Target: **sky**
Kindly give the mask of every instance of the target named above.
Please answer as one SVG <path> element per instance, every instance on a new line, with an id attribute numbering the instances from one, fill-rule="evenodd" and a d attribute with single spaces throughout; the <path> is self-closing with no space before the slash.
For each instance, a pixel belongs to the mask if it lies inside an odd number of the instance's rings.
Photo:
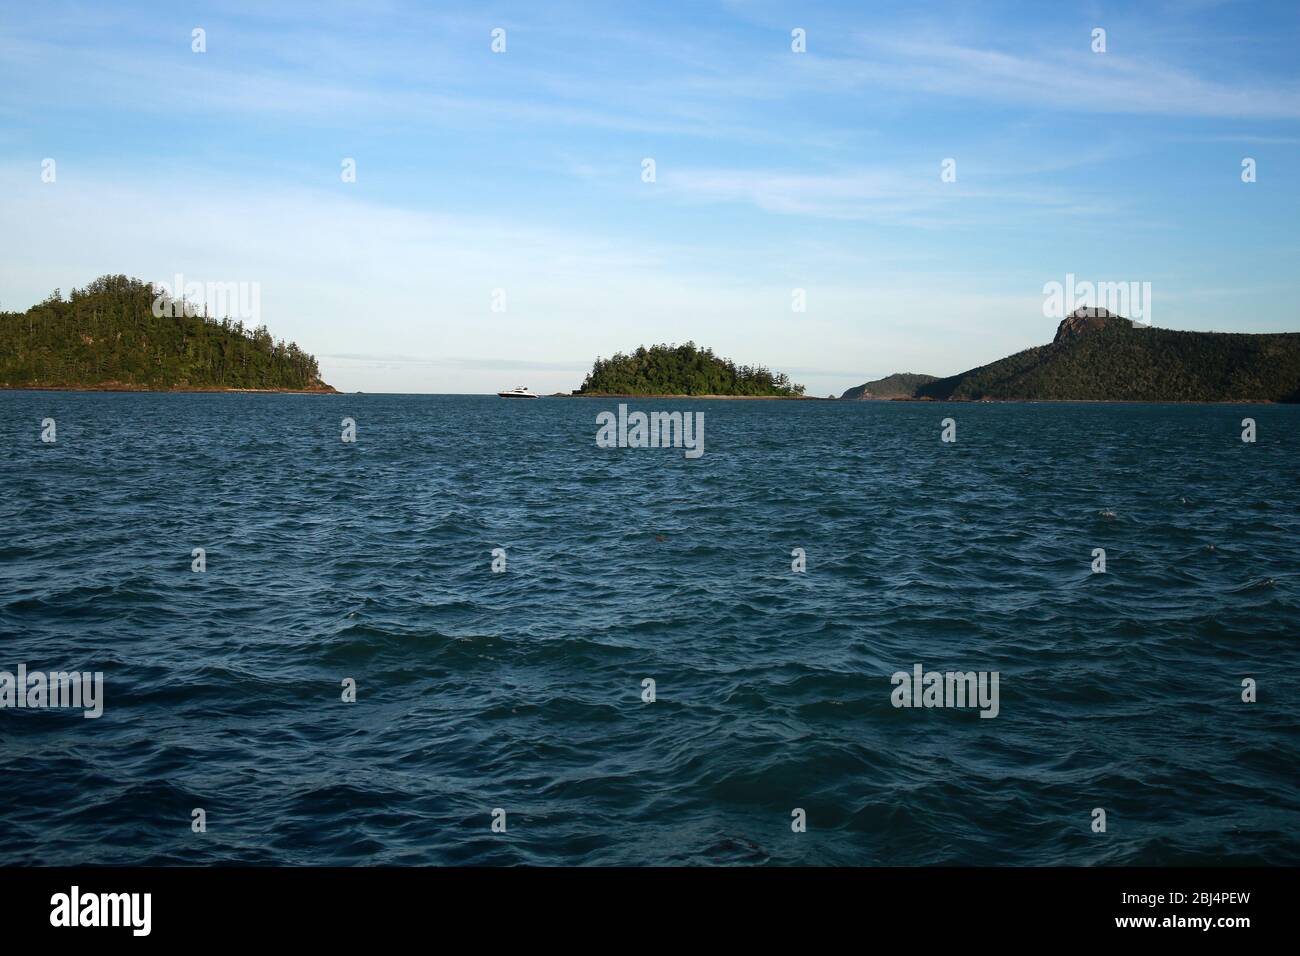
<path id="1" fill-rule="evenodd" d="M 603 3 L 73 3 L 0 0 L 0 309 L 18 310 L 106 274 L 256 285 L 262 324 L 317 356 L 325 379 L 343 391 L 486 393 L 521 384 L 541 393 L 577 388 L 595 358 L 659 342 L 696 342 L 740 363 L 768 365 L 823 396 L 896 371 L 949 375 L 1052 339 L 1058 319 L 1043 313 L 1048 282 L 1150 282 L 1152 323 L 1185 330 L 1300 331 L 1300 4 L 1292 2 L 928 3 L 607 2 Z"/>

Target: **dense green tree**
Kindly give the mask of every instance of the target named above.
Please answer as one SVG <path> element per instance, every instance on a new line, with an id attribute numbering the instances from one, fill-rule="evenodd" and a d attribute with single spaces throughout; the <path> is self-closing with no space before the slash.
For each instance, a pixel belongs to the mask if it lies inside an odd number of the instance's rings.
<path id="1" fill-rule="evenodd" d="M 580 390 L 579 394 L 684 395 L 797 396 L 804 394 L 804 386 L 793 384 L 784 373 L 772 373 L 767 368 L 755 366 L 738 366 L 730 360 L 717 357 L 710 349 L 698 349 L 692 341 L 681 345 L 656 344 L 648 348 L 641 346 L 628 356 L 618 352 L 610 359 L 597 358 Z"/>
<path id="2" fill-rule="evenodd" d="M 1115 319 L 1077 334 L 1060 334 L 1053 343 L 1025 350 L 985 366 L 917 386 L 914 397 L 938 399 L 1149 401 L 1259 401 L 1300 402 L 1300 333 L 1254 334 L 1180 331 L 1164 328 L 1138 327 L 1123 319 Z"/>
<path id="3" fill-rule="evenodd" d="M 186 316 L 182 307 L 160 317 L 154 315 L 155 290 L 150 284 L 123 275 L 101 277 L 64 298 L 58 290 L 24 313 L 0 312 L 0 386 L 78 387 L 114 385 L 143 388 L 203 388 L 328 389 L 320 379 L 317 360 L 294 344 L 274 340 L 264 325 L 250 330 L 226 317 Z"/>

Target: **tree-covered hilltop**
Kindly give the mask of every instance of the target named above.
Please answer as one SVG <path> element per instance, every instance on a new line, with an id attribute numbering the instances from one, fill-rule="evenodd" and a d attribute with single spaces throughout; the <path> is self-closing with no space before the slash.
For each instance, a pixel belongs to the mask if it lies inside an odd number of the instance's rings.
<path id="1" fill-rule="evenodd" d="M 795 397 L 804 395 L 804 386 L 791 383 L 785 373 L 773 373 L 762 366 L 738 366 L 730 360 L 718 357 L 709 349 L 699 349 L 692 341 L 681 345 L 656 344 L 649 348 L 639 347 L 631 354 L 616 353 L 611 359 L 598 358 L 577 394 L 775 396 Z"/>
<path id="2" fill-rule="evenodd" d="M 1178 331 L 1165 328 L 1137 326 L 1119 316 L 1082 326 L 1065 319 L 1053 343 L 1028 349 L 987 365 L 918 386 L 914 397 L 942 400 L 1058 400 L 1196 402 L 1255 401 L 1300 402 L 1300 333 L 1257 334 Z"/>
<path id="3" fill-rule="evenodd" d="M 884 378 L 868 382 L 845 391 L 839 398 L 846 400 L 860 400 L 906 398 L 913 397 L 920 386 L 936 380 L 936 376 L 916 373 L 894 373 Z"/>
<path id="4" fill-rule="evenodd" d="M 0 387 L 187 389 L 240 389 L 333 390 L 321 381 L 316 359 L 293 343 L 276 342 L 264 326 L 246 328 L 243 322 L 188 315 L 181 304 L 157 317 L 153 310 L 157 293 L 151 284 L 122 275 L 104 276 L 64 297 L 57 291 L 24 313 L 0 312 Z"/>

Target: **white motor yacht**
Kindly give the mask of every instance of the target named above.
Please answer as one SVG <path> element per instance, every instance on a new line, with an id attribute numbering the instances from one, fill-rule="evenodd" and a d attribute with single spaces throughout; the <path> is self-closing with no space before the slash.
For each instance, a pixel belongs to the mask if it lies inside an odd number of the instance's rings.
<path id="1" fill-rule="evenodd" d="M 524 386 L 516 386 L 515 388 L 497 393 L 498 396 L 504 398 L 521 398 L 536 399 L 541 396 L 531 392 Z"/>

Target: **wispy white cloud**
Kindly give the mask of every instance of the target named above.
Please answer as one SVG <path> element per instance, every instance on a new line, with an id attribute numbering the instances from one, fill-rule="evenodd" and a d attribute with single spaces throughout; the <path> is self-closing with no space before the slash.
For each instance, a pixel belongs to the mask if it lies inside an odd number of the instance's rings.
<path id="1" fill-rule="evenodd" d="M 1249 118 L 1300 118 L 1300 87 L 1293 81 L 1239 83 L 1207 79 L 1191 69 L 1119 53 L 1093 54 L 1085 47 L 1077 51 L 1039 55 L 921 39 L 865 35 L 859 39 L 864 56 L 822 59 L 814 65 L 818 75 L 837 86 L 853 83 L 964 100 L 1018 104 L 1082 112 Z"/>
<path id="2" fill-rule="evenodd" d="M 551 391 L 576 387 L 589 360 L 650 341 L 698 341 L 736 359 L 809 369 L 808 384 L 819 394 L 858 383 L 833 370 L 897 355 L 899 361 L 955 371 L 960 358 L 922 360 L 918 328 L 940 329 L 960 349 L 998 341 L 972 319 L 1000 315 L 1009 340 L 1016 337 L 1005 316 L 1019 312 L 1032 330 L 1033 310 L 975 286 L 967 276 L 945 285 L 915 273 L 896 278 L 842 249 L 830 251 L 852 280 L 809 279 L 807 314 L 791 314 L 789 284 L 776 277 L 755 284 L 750 275 L 754 262 L 733 263 L 706 247 L 710 265 L 691 264 L 692 244 L 637 243 L 483 216 L 450 216 L 410 211 L 321 191 L 259 188 L 180 177 L 129 182 L 67 169 L 55 184 L 40 184 L 34 166 L 0 166 L 0 186 L 9 198 L 0 209 L 0 286 L 6 290 L 4 308 L 25 308 L 57 286 L 65 291 L 102 273 L 121 272 L 149 280 L 168 280 L 179 271 L 190 281 L 247 281 L 261 284 L 262 318 L 274 332 L 321 356 L 326 378 L 347 391 L 495 391 L 506 373 L 529 371 L 529 385 Z M 816 268 L 817 251 L 796 245 L 772 253 L 788 269 Z M 493 288 L 506 290 L 509 311 L 498 315 L 489 310 Z"/>
<path id="3" fill-rule="evenodd" d="M 1117 204 L 1112 197 L 1089 197 L 1064 188 L 1040 187 L 995 176 L 981 179 L 978 165 L 960 173 L 955 183 L 940 180 L 940 163 L 937 158 L 932 167 L 846 169 L 825 173 L 804 173 L 718 168 L 667 169 L 661 182 L 668 195 L 694 201 L 744 203 L 772 213 L 849 221 L 862 221 L 932 227 L 986 224 L 994 220 L 1006 224 L 1023 217 L 1038 215 L 1094 217 L 1113 214 Z"/>

